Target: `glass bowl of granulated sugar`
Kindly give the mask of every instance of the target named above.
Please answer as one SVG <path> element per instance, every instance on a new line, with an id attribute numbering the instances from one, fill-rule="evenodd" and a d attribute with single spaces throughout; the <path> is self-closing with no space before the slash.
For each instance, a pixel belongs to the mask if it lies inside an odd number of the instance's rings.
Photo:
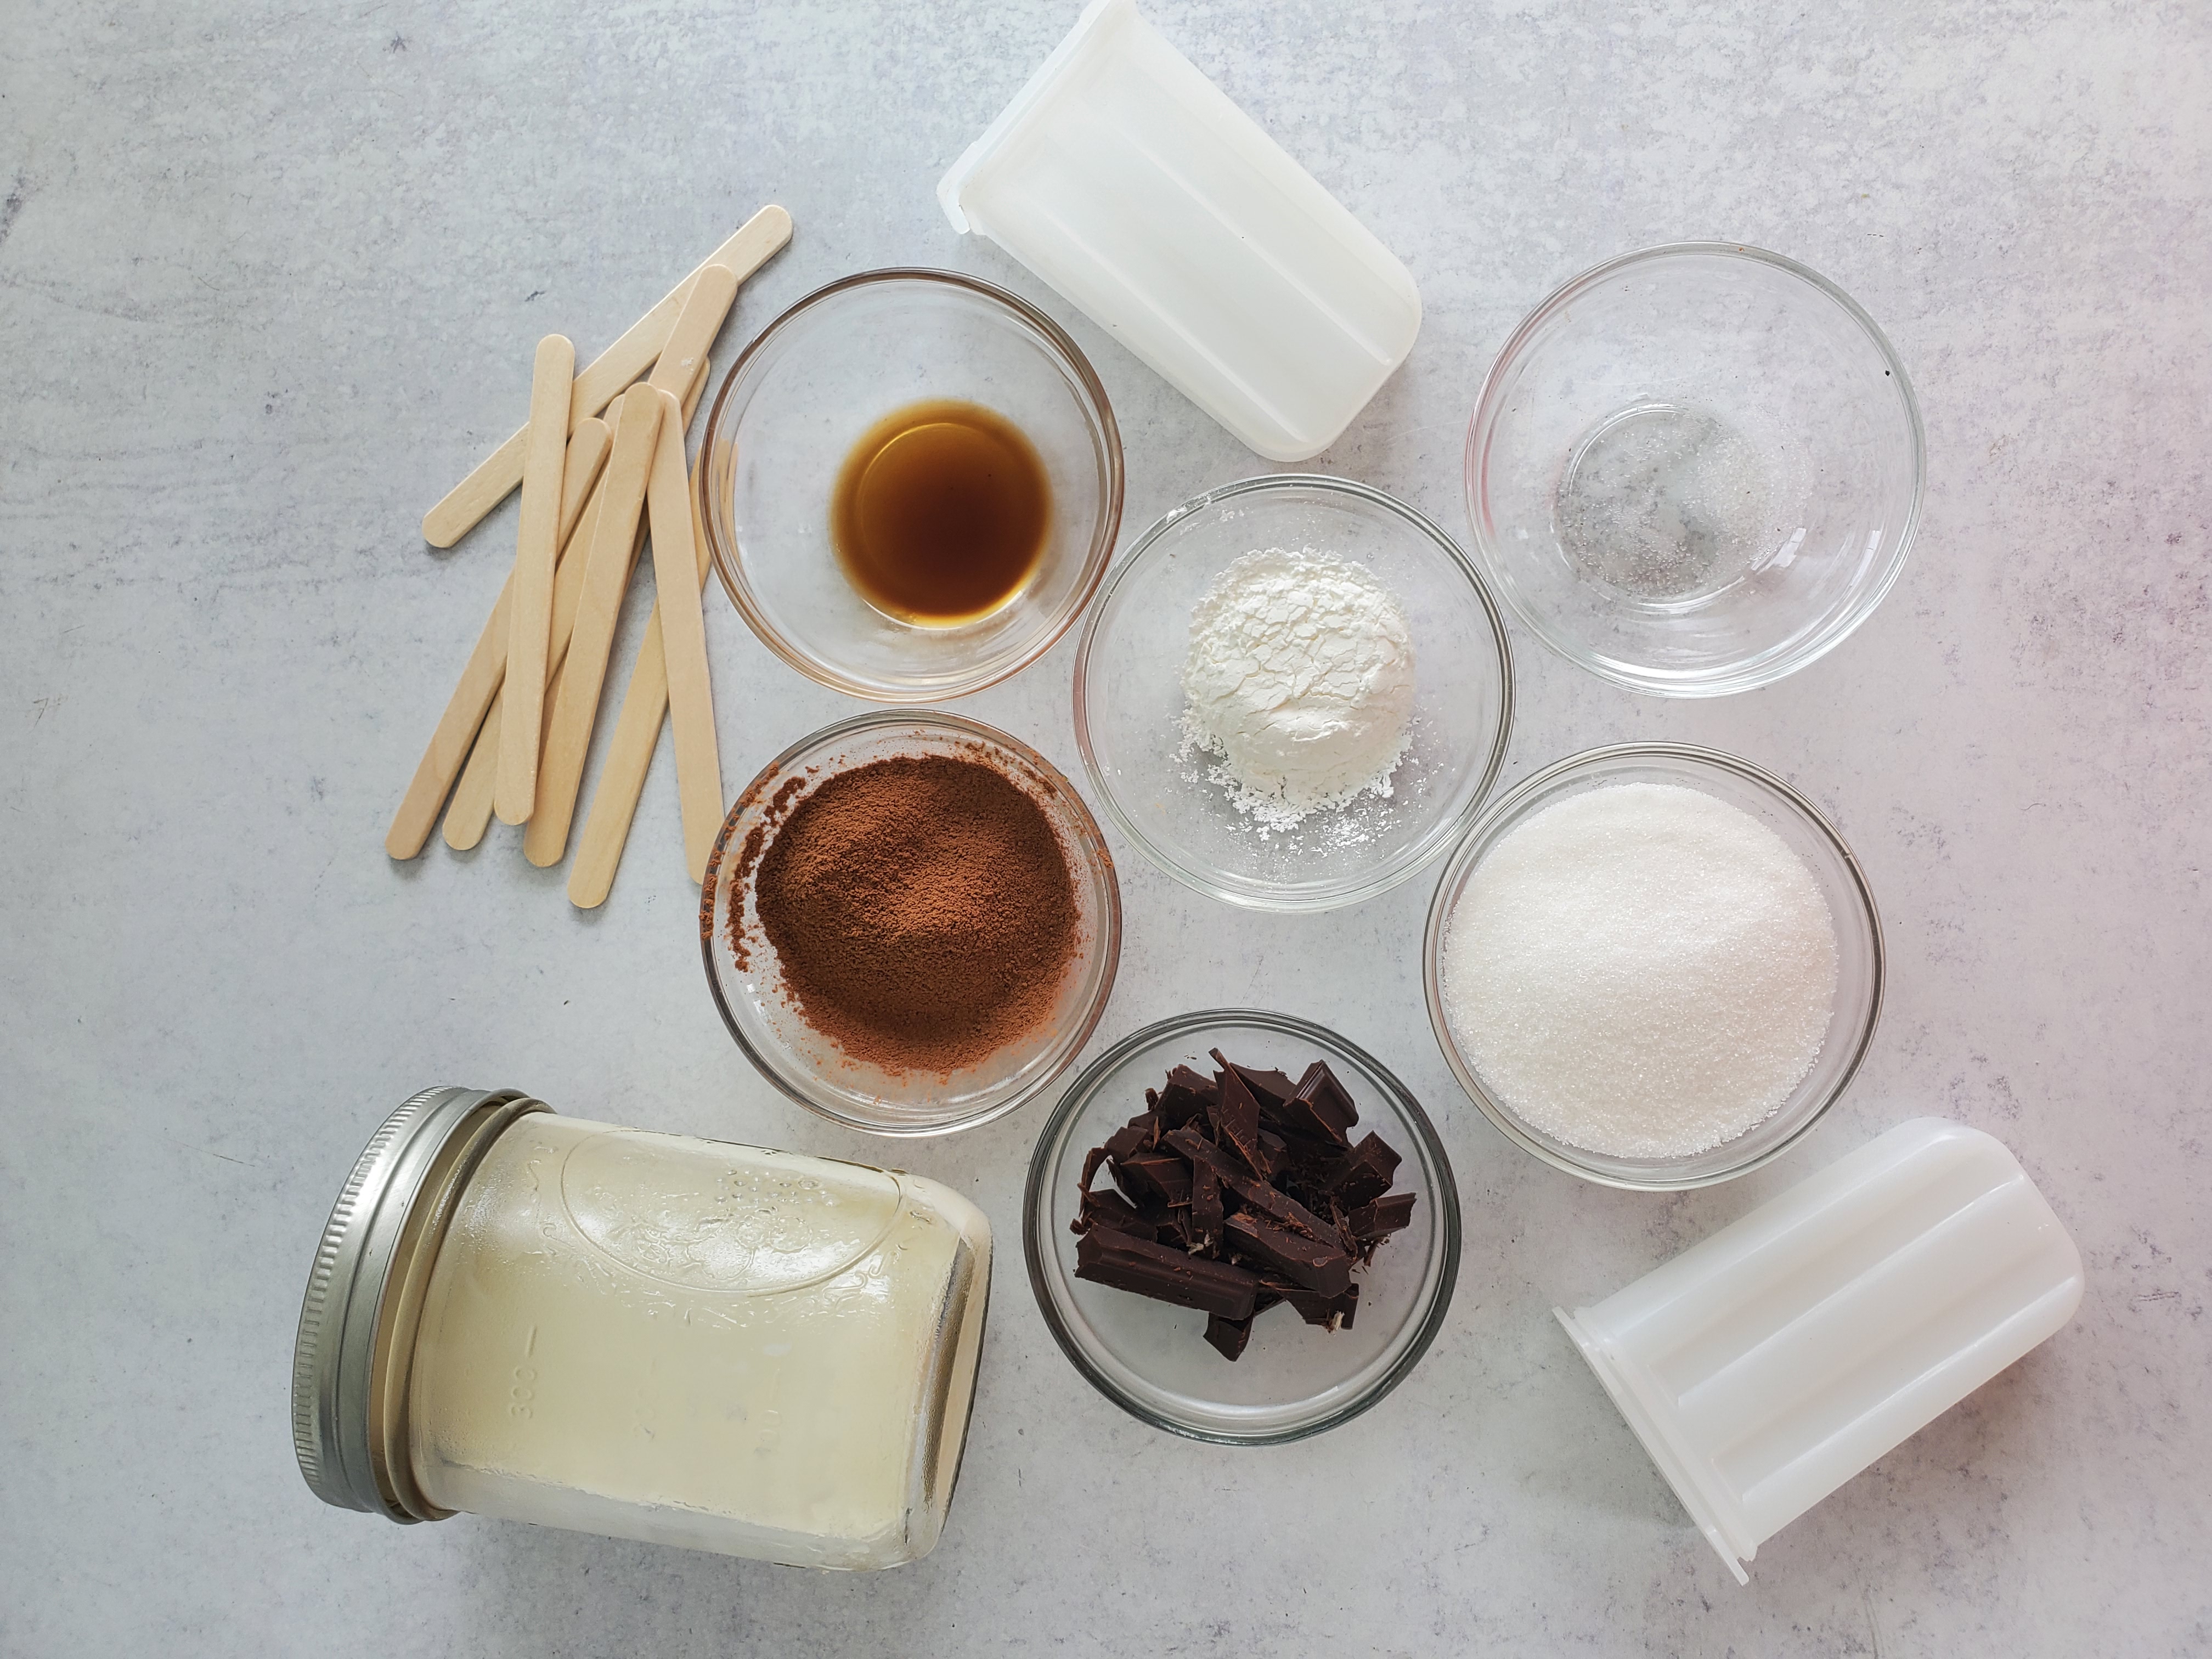
<path id="1" fill-rule="evenodd" d="M 1636 744 L 1589 750 L 1557 763 L 1518 784 L 1487 809 L 1445 867 L 1429 914 L 1424 951 L 1425 997 L 1436 1036 L 1459 1083 L 1505 1135 L 1544 1161 L 1596 1182 L 1627 1188 L 1679 1190 L 1732 1179 L 1781 1155 L 1842 1095 L 1868 1051 L 1882 1001 L 1885 953 L 1875 903 L 1854 854 L 1819 810 L 1781 780 L 1732 755 L 1680 744 Z"/>
<path id="2" fill-rule="evenodd" d="M 1074 688 L 1077 744 L 1109 814 L 1148 859 L 1182 883 L 1231 904 L 1277 911 L 1324 910 L 1373 897 L 1417 873 L 1465 833 L 1499 771 L 1512 723 L 1512 664 L 1499 612 L 1465 553 L 1426 517 L 1382 491 L 1347 480 L 1316 475 L 1273 475 L 1229 484 L 1183 504 L 1153 525 L 1112 573 L 1080 641 Z"/>

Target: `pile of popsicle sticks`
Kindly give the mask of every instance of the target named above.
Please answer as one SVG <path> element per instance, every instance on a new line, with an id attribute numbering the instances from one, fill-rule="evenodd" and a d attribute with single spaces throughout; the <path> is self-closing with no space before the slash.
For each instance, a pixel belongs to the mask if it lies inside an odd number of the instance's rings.
<path id="1" fill-rule="evenodd" d="M 763 209 L 580 374 L 568 339 L 548 335 L 536 350 L 529 422 L 425 515 L 422 534 L 434 546 L 450 546 L 519 485 L 522 495 L 514 563 L 390 828 L 385 847 L 394 859 L 416 857 L 443 808 L 446 842 L 465 850 L 479 843 L 493 816 L 525 827 L 525 855 L 540 867 L 557 864 L 567 851 L 623 592 L 649 539 L 657 599 L 625 693 L 567 889 L 572 903 L 588 909 L 605 901 L 615 878 L 665 714 L 672 725 L 688 868 L 701 881 L 725 811 L 699 596 L 709 564 L 686 459 L 684 434 L 705 384 L 711 348 L 742 282 L 789 241 L 792 222 L 780 206 Z"/>

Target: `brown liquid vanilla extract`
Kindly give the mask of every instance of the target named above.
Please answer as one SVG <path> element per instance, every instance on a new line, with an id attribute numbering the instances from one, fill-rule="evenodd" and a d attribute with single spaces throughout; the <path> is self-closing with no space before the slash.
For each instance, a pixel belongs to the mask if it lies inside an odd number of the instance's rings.
<path id="1" fill-rule="evenodd" d="M 847 457 L 832 491 L 831 541 L 847 577 L 871 605 L 896 619 L 924 626 L 946 627 L 978 619 L 1001 607 L 1024 586 L 1041 563 L 1051 526 L 1051 491 L 1042 460 L 1020 428 L 993 410 L 962 400 L 936 399 L 909 404 L 884 417 L 866 432 Z"/>

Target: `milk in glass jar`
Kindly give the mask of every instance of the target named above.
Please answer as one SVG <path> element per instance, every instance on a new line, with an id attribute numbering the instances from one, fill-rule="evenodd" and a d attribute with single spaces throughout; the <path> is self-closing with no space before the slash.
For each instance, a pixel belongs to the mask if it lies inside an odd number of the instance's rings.
<path id="1" fill-rule="evenodd" d="M 926 1555 L 939 1536 L 961 1459 L 981 1343 L 991 1255 L 988 1223 L 975 1206 L 940 1184 L 901 1172 L 562 1117 L 515 1092 L 441 1089 L 410 1099 L 377 1132 L 339 1199 L 314 1261 L 295 1362 L 295 1439 L 307 1483 L 327 1501 L 410 1522 L 466 1512 L 830 1569 L 887 1567 Z"/>

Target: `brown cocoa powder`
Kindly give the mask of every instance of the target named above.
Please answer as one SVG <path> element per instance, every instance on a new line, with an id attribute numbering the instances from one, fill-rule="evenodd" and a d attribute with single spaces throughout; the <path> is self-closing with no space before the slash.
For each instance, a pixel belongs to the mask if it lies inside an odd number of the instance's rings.
<path id="1" fill-rule="evenodd" d="M 1042 808 L 1017 783 L 986 761 L 933 756 L 885 758 L 828 778 L 793 803 L 795 779 L 778 790 L 772 807 L 788 811 L 764 846 L 747 845 L 732 891 L 732 934 L 741 932 L 744 872 L 750 872 L 755 915 L 778 957 L 786 994 L 807 1023 L 854 1059 L 892 1071 L 962 1069 L 1031 1030 L 1049 1015 L 1078 948 L 1080 918 L 1066 853 Z"/>

